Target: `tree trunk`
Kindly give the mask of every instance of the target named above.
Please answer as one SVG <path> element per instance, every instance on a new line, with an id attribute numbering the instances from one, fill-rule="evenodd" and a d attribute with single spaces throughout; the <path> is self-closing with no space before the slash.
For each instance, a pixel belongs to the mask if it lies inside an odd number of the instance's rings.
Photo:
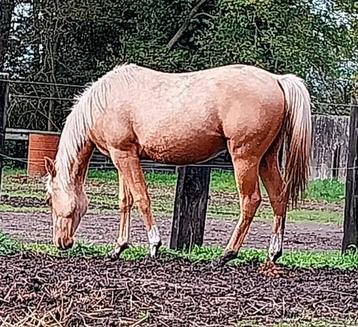
<path id="1" fill-rule="evenodd" d="M 345 213 L 344 220 L 344 233 L 342 249 L 344 252 L 350 249 L 357 250 L 358 246 L 358 107 L 353 107 L 351 115 L 350 128 L 349 155 L 347 167 L 346 188 Z"/>
<path id="2" fill-rule="evenodd" d="M 6 52 L 8 47 L 8 42 L 11 26 L 11 19 L 15 4 L 15 0 L 0 0 L 0 72 L 4 69 L 5 59 Z"/>

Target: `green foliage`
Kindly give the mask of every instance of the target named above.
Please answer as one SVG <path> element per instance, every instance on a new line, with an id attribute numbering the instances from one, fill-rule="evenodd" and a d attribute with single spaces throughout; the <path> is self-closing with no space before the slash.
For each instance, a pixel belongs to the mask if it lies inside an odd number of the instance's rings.
<path id="1" fill-rule="evenodd" d="M 316 200 L 337 201 L 344 200 L 345 196 L 345 184 L 339 180 L 333 179 L 325 179 L 321 180 L 310 181 L 308 189 L 307 194 L 308 199 Z"/>
<path id="2" fill-rule="evenodd" d="M 314 100 L 348 103 L 352 90 L 354 76 L 357 70 L 357 47 L 358 41 L 356 9 L 342 1 L 304 0 L 299 1 L 249 0 L 207 0 L 193 16 L 189 16 L 197 0 L 145 0 L 138 1 L 126 0 L 120 1 L 108 0 L 100 2 L 93 0 L 64 2 L 31 0 L 20 1 L 13 18 L 14 24 L 11 34 L 6 66 L 11 75 L 33 80 L 79 84 L 83 84 L 94 80 L 118 64 L 132 62 L 149 67 L 172 72 L 200 70 L 206 68 L 235 63 L 251 64 L 278 73 L 296 73 L 307 80 Z M 50 110 L 48 102 L 34 101 L 29 103 L 22 101 L 15 105 L 8 117 L 10 127 L 30 127 L 36 129 L 46 129 L 46 116 L 54 117 L 54 125 L 60 128 L 71 103 L 67 101 L 53 101 Z M 16 93 L 39 96 L 70 97 L 81 90 L 50 87 L 35 91 L 25 85 L 16 85 Z M 184 23 L 188 22 L 182 34 L 170 50 L 167 45 Z M 331 107 L 315 107 L 316 112 L 329 112 Z"/>
<path id="3" fill-rule="evenodd" d="M 19 251 L 23 250 L 22 244 L 19 242 L 10 238 L 9 236 L 0 232 L 0 255 L 10 255 Z"/>

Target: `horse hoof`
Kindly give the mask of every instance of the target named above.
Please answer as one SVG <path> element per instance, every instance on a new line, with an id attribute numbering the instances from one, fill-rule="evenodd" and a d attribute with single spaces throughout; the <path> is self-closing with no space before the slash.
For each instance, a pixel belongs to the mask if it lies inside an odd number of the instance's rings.
<path id="1" fill-rule="evenodd" d="M 232 250 L 226 252 L 218 258 L 212 262 L 212 266 L 213 268 L 222 267 L 228 262 L 236 258 L 237 256 L 237 252 L 236 252 Z"/>
<path id="2" fill-rule="evenodd" d="M 154 259 L 158 257 L 159 249 L 160 248 L 162 244 L 161 240 L 156 244 L 151 244 L 150 247 L 150 256 L 153 260 Z"/>
<path id="3" fill-rule="evenodd" d="M 107 254 L 106 259 L 108 259 L 110 261 L 115 261 L 119 259 L 120 258 L 120 254 L 116 252 L 114 250 L 112 251 L 111 252 Z"/>
<path id="4" fill-rule="evenodd" d="M 211 267 L 215 269 L 216 268 L 220 268 L 224 266 L 225 264 L 225 263 L 222 258 L 223 257 L 218 257 L 220 258 L 214 259 L 211 263 Z"/>
<path id="5" fill-rule="evenodd" d="M 129 248 L 129 245 L 126 243 L 122 245 L 114 248 L 107 256 L 107 258 L 111 261 L 116 261 L 121 258 L 120 257 L 123 251 Z"/>

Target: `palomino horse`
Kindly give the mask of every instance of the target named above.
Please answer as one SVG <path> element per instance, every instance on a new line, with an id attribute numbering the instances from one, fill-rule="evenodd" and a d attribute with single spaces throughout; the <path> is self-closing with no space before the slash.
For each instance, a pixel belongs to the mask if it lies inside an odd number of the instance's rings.
<path id="1" fill-rule="evenodd" d="M 61 249 L 68 249 L 73 245 L 75 232 L 89 204 L 84 189 L 84 184 L 89 161 L 95 146 L 103 153 L 110 156 L 119 173 L 120 229 L 118 243 L 111 255 L 116 259 L 128 245 L 131 207 L 135 203 L 139 206 L 147 232 L 151 256 L 156 256 L 161 240 L 152 212 L 150 199 L 140 162 L 140 158 L 148 158 L 165 163 L 184 165 L 204 161 L 227 148 L 232 158 L 240 200 L 241 212 L 239 221 L 219 262 L 223 264 L 237 255 L 261 200 L 259 181 L 260 176 L 267 190 L 274 213 L 273 232 L 269 248 L 268 262 L 273 262 L 281 255 L 286 211 L 290 198 L 295 203 L 307 183 L 311 148 L 311 127 L 310 96 L 302 80 L 294 75 L 276 75 L 248 65 L 233 65 L 187 73 L 164 73 L 130 64 L 117 67 L 92 84 L 78 99 L 67 119 L 61 137 L 55 163 L 47 158 L 46 165 L 48 173 L 47 198 L 52 210 L 54 244 Z M 286 145 L 285 172 L 282 178 L 278 164 L 278 152 L 284 140 Z"/>

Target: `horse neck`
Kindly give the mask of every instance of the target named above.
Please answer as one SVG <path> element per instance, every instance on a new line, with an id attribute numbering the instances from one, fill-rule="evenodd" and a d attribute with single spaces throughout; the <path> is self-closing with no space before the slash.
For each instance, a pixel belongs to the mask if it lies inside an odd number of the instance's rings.
<path id="1" fill-rule="evenodd" d="M 75 183 L 76 188 L 78 187 L 82 187 L 85 181 L 89 165 L 89 162 L 91 157 L 94 150 L 94 144 L 90 141 L 86 141 L 84 145 L 80 151 L 79 150 L 78 155 L 75 159 L 70 168 L 70 175 L 71 181 Z"/>
<path id="2" fill-rule="evenodd" d="M 90 140 L 86 140 L 78 151 L 74 157 L 70 162 L 66 161 L 62 161 L 57 157 L 64 157 L 67 155 L 65 150 L 66 144 L 60 144 L 57 154 L 56 160 L 58 165 L 57 170 L 60 183 L 62 183 L 64 189 L 72 188 L 74 186 L 77 191 L 81 190 L 85 181 L 86 175 L 88 168 L 89 162 L 94 149 L 94 145 Z"/>

